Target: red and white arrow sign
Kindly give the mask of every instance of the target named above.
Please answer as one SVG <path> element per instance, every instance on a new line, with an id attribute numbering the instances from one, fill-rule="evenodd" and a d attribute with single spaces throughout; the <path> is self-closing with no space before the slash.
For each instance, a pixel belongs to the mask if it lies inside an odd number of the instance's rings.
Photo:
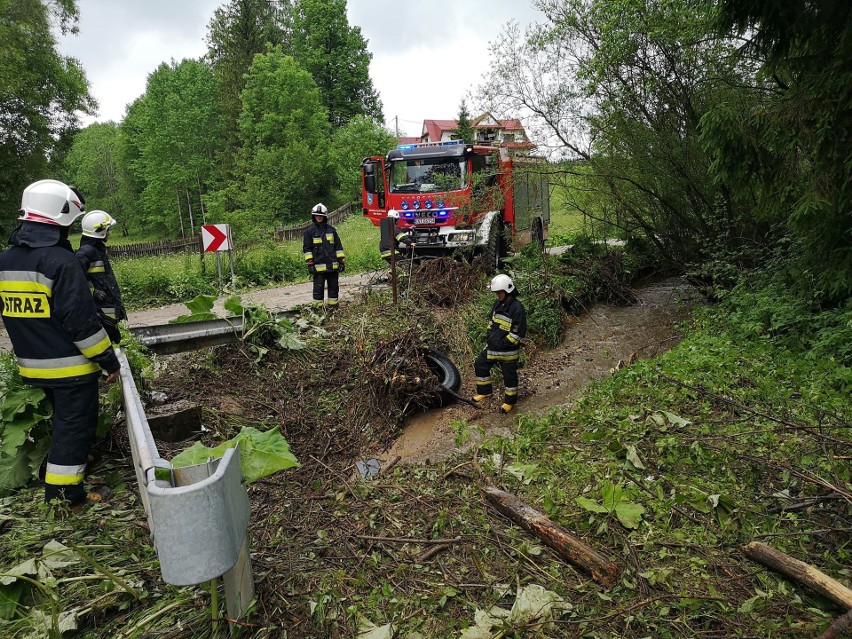
<path id="1" fill-rule="evenodd" d="M 231 250 L 231 244 L 230 229 L 228 224 L 218 224 L 214 225 L 202 225 L 202 239 L 203 251 L 208 252 Z"/>

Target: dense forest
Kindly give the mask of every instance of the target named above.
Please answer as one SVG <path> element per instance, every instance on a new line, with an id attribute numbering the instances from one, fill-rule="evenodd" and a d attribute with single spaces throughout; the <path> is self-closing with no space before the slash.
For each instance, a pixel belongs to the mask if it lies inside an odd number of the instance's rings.
<path id="1" fill-rule="evenodd" d="M 389 150 L 395 140 L 382 126 L 381 104 L 367 72 L 371 56 L 359 28 L 348 25 L 345 0 L 303 0 L 299 1 L 231 0 L 216 10 L 207 28 L 207 54 L 201 59 L 164 62 L 148 76 L 145 93 L 128 106 L 123 122 L 95 123 L 79 131 L 80 114 L 94 114 L 96 107 L 82 69 L 75 60 L 59 55 L 51 24 L 65 32 L 76 30 L 79 16 L 75 1 L 3 0 L 0 28 L 4 40 L 0 92 L 0 172 L 5 183 L 0 201 L 4 229 L 9 227 L 24 185 L 48 174 L 77 185 L 92 202 L 116 215 L 125 229 L 148 234 L 194 235 L 205 218 L 233 223 L 244 232 L 302 220 L 308 207 L 320 199 L 332 205 L 350 200 L 361 156 Z"/>

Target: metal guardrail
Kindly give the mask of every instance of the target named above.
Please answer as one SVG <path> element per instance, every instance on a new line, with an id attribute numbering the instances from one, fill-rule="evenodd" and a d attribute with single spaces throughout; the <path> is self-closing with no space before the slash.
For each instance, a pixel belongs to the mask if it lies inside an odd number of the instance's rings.
<path id="1" fill-rule="evenodd" d="M 228 614 L 231 619 L 238 619 L 246 612 L 254 594 L 247 529 L 250 516 L 249 500 L 243 482 L 238 448 L 228 449 L 221 459 L 190 467 L 175 468 L 159 454 L 125 355 L 119 348 L 117 354 L 121 367 L 121 381 L 126 419 L 134 467 L 151 534 L 160 562 L 162 576 L 166 583 L 179 586 L 198 584 L 223 576 Z"/>
<path id="2" fill-rule="evenodd" d="M 243 319 L 240 315 L 226 318 L 184 323 L 152 325 L 132 327 L 128 330 L 143 345 L 160 354 L 170 354 L 182 352 L 234 342 L 243 334 Z M 278 317 L 296 317 L 298 313 L 291 311 L 281 311 L 273 314 Z"/>

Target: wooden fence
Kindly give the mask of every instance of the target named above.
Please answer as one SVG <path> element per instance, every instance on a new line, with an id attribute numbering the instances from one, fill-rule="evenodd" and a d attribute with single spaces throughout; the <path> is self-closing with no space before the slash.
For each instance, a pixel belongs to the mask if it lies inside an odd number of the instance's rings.
<path id="1" fill-rule="evenodd" d="M 200 231 L 198 237 L 179 240 L 166 240 L 151 242 L 109 246 L 109 254 L 111 259 L 119 259 L 149 256 L 154 256 L 188 252 L 200 252 L 201 247 Z M 305 229 L 310 226 L 311 220 L 301 225 L 274 229 L 272 233 L 273 240 L 281 242 L 301 238 Z M 346 219 L 356 207 L 353 203 L 347 203 L 335 210 L 329 214 L 329 224 L 337 225 Z"/>

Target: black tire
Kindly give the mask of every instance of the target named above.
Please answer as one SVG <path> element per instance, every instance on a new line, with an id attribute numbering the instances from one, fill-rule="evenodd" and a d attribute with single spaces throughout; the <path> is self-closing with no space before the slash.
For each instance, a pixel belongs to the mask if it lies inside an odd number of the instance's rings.
<path id="1" fill-rule="evenodd" d="M 429 369 L 438 377 L 440 387 L 433 402 L 433 407 L 439 407 L 447 405 L 455 400 L 455 396 L 461 388 L 461 377 L 457 368 L 454 364 L 446 355 L 434 350 L 428 350 L 424 356 Z"/>
<path id="2" fill-rule="evenodd" d="M 483 261 L 487 274 L 492 274 L 498 269 L 502 255 L 502 241 L 503 243 L 502 233 L 503 229 L 502 216 L 497 215 L 492 221 L 489 231 L 487 241 L 483 249 Z"/>

